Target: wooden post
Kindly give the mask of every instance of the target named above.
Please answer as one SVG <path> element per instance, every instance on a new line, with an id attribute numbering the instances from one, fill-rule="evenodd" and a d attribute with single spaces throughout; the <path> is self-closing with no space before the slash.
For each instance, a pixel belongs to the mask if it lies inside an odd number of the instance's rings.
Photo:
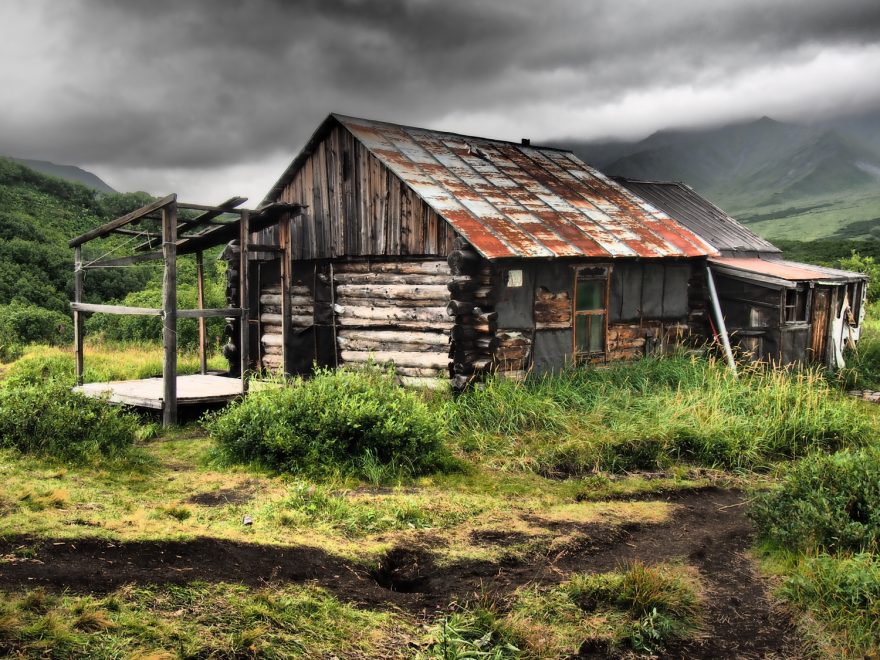
<path id="1" fill-rule="evenodd" d="M 73 313 L 75 356 L 75 379 L 78 386 L 83 384 L 84 364 L 84 342 L 83 333 L 84 327 L 82 313 L 74 308 Z M 76 246 L 74 250 L 74 303 L 81 303 L 83 294 L 83 275 L 81 246 Z"/>
<path id="2" fill-rule="evenodd" d="M 163 283 L 163 332 L 164 354 L 163 379 L 163 426 L 168 427 L 177 424 L 177 336 L 176 331 L 177 305 L 176 272 L 177 208 L 176 200 L 162 208 L 162 225 L 164 268 Z"/>
<path id="3" fill-rule="evenodd" d="M 242 394 L 246 394 L 248 389 L 248 373 L 250 369 L 250 339 L 249 302 L 248 252 L 249 234 L 249 211 L 243 209 L 240 216 L 240 239 L 239 294 L 241 311 L 240 336 L 240 346 Z"/>
<path id="4" fill-rule="evenodd" d="M 207 373 L 206 341 L 206 318 L 202 316 L 198 320 L 199 343 L 200 373 L 204 375 Z M 197 287 L 198 309 L 203 310 L 205 305 L 204 294 L 204 275 L 203 252 L 199 251 L 196 255 L 197 281 Z"/>
<path id="5" fill-rule="evenodd" d="M 290 293 L 292 274 L 292 254 L 290 240 L 290 226 L 291 220 L 290 217 L 280 220 L 279 229 L 279 245 L 282 251 L 280 256 L 281 260 L 281 311 L 282 319 L 281 323 L 282 335 L 282 371 L 286 376 L 290 371 L 290 357 L 289 352 L 291 325 Z"/>

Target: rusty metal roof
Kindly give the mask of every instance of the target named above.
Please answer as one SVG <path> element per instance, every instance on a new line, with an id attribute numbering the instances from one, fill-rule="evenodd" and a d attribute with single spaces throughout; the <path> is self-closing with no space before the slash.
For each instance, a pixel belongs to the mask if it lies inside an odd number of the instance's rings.
<path id="1" fill-rule="evenodd" d="M 273 200 L 301 166 L 316 145 L 336 123 L 341 124 L 487 259 L 576 257 L 607 258 L 695 257 L 719 254 L 707 242 L 662 211 L 651 206 L 619 184 L 586 165 L 569 151 L 467 136 L 331 114 L 266 197 Z"/>
<path id="2" fill-rule="evenodd" d="M 644 200 L 667 213 L 676 220 L 702 237 L 725 256 L 735 256 L 739 254 L 779 254 L 781 250 L 760 237 L 708 200 L 697 193 L 684 183 L 634 180 L 621 177 L 613 177 L 617 181 Z"/>
<path id="3" fill-rule="evenodd" d="M 838 283 L 863 280 L 867 277 L 863 274 L 820 266 L 778 259 L 745 258 L 739 257 L 716 257 L 709 260 L 713 270 L 734 276 L 747 277 L 751 275 L 756 275 L 777 280 L 781 282 L 792 282 L 809 281 Z"/>

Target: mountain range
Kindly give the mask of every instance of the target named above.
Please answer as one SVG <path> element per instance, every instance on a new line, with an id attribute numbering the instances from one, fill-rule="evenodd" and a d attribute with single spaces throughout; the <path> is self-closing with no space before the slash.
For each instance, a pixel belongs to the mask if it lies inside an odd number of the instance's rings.
<path id="1" fill-rule="evenodd" d="M 640 141 L 567 143 L 582 159 L 609 175 L 649 180 L 680 181 L 686 183 L 768 239 L 860 238 L 880 233 L 880 112 L 809 125 L 781 122 L 768 117 L 708 129 L 659 131 Z"/>
<path id="2" fill-rule="evenodd" d="M 117 192 L 98 176 L 77 166 L 58 164 L 47 161 L 21 158 L 7 157 L 11 160 L 18 162 L 34 170 L 69 181 L 80 183 L 98 192 L 105 193 L 112 193 Z"/>

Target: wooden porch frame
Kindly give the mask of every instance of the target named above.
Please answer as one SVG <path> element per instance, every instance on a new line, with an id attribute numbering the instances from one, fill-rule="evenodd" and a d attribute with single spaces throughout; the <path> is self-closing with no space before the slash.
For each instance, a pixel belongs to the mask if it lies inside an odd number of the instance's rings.
<path id="1" fill-rule="evenodd" d="M 74 249 L 74 300 L 70 303 L 73 314 L 76 385 L 83 385 L 84 361 L 84 313 L 99 313 L 159 316 L 163 321 L 163 426 L 175 425 L 178 419 L 177 382 L 177 341 L 176 322 L 178 318 L 197 318 L 199 323 L 199 350 L 201 375 L 207 372 L 207 342 L 205 322 L 208 317 L 239 317 L 241 321 L 241 393 L 247 393 L 250 370 L 250 339 L 248 257 L 251 248 L 264 249 L 249 243 L 253 218 L 258 221 L 258 229 L 280 221 L 285 242 L 280 246 L 266 246 L 266 251 L 282 251 L 285 261 L 291 257 L 289 224 L 291 218 L 301 214 L 305 207 L 297 204 L 273 204 L 254 211 L 239 207 L 247 198 L 234 197 L 218 206 L 178 203 L 176 194 L 172 194 L 69 240 L 69 246 Z M 120 267 L 160 259 L 164 262 L 162 308 L 149 308 L 83 303 L 84 271 L 91 268 Z M 203 250 L 228 242 L 236 228 L 235 237 L 239 243 L 239 307 L 205 309 Z M 134 248 L 142 254 L 112 259 L 99 259 L 89 263 L 83 261 L 82 246 L 94 240 L 107 237 L 115 233 L 133 236 L 144 236 L 150 239 Z M 178 310 L 177 305 L 177 257 L 187 254 L 196 254 L 198 298 L 198 308 Z M 155 219 L 157 212 L 161 218 L 161 234 L 154 232 L 139 232 L 125 227 L 148 218 Z M 180 208 L 204 211 L 198 218 L 181 221 L 177 213 Z M 227 213 L 238 214 L 238 220 L 218 224 L 214 218 Z M 161 235 L 161 251 L 142 252 L 154 248 L 152 240 Z M 201 233 L 184 236 L 180 234 L 198 228 L 204 228 Z"/>

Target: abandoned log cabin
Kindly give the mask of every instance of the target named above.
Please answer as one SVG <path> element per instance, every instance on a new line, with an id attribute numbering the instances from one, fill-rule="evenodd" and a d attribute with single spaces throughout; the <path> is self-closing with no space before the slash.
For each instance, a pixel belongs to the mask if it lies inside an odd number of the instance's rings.
<path id="1" fill-rule="evenodd" d="M 601 174 L 565 150 L 453 134 L 332 114 L 324 121 L 271 190 L 262 204 L 289 203 L 308 207 L 301 216 L 251 234 L 248 300 L 240 304 L 237 244 L 229 245 L 229 303 L 249 309 L 252 367 L 304 374 L 318 366 L 391 362 L 404 383 L 435 384 L 438 377 L 451 378 L 457 388 L 489 371 L 517 378 L 529 371 L 552 371 L 572 362 L 602 363 L 630 359 L 720 335 L 726 341 L 723 316 L 712 318 L 713 272 L 721 279 L 722 304 L 729 307 L 750 297 L 735 287 L 755 281 L 757 266 L 727 265 L 730 247 L 716 227 L 715 207 L 690 191 L 701 208 L 686 215 Z M 769 317 L 777 308 L 780 327 L 791 323 L 806 327 L 806 338 L 786 344 L 767 335 L 755 356 L 778 360 L 825 359 L 824 346 L 814 335 L 830 336 L 830 312 L 827 329 L 802 318 L 820 296 L 810 296 L 814 283 L 834 289 L 829 273 L 812 272 L 812 279 L 785 279 L 793 274 L 760 276 L 757 281 L 777 297 L 764 304 L 758 296 L 752 307 Z M 721 218 L 753 248 L 742 253 L 757 262 L 779 257 L 778 251 L 718 210 Z M 230 319 L 230 343 L 225 348 L 234 372 L 240 362 L 240 319 Z M 736 326 L 742 337 L 756 325 L 751 319 Z M 829 296 L 829 303 L 842 304 L 839 296 Z"/>

